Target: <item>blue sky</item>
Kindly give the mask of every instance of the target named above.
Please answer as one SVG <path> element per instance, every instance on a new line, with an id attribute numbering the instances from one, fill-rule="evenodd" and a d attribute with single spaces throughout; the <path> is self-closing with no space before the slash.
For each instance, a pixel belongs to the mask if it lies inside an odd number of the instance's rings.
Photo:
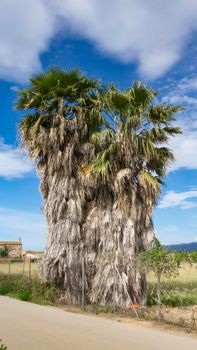
<path id="1" fill-rule="evenodd" d="M 20 113 L 14 111 L 14 102 L 16 98 L 16 90 L 25 86 L 28 78 L 32 73 L 41 72 L 53 65 L 68 69 L 79 67 L 86 73 L 107 83 L 114 82 L 122 89 L 126 88 L 136 79 L 141 79 L 159 91 L 160 100 L 185 106 L 186 110 L 177 115 L 177 124 L 183 128 L 183 134 L 169 141 L 169 145 L 174 151 L 177 160 L 170 168 L 154 216 L 155 231 L 162 242 L 171 243 L 197 241 L 197 47 L 196 43 L 197 35 L 197 0 L 173 0 L 173 4 L 168 0 L 28 0 L 1 0 L 0 7 L 0 119 L 0 240 L 15 240 L 21 237 L 26 249 L 44 249 L 46 237 L 46 227 L 42 211 L 43 204 L 39 191 L 39 180 L 36 175 L 33 165 L 19 148 L 17 133 L 17 124 L 21 117 Z"/>

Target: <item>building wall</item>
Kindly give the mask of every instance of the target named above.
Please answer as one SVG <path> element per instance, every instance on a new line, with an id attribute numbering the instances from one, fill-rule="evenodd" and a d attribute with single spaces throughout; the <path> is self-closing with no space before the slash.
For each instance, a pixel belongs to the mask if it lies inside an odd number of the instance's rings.
<path id="1" fill-rule="evenodd" d="M 5 244 L 7 245 L 3 244 L 5 245 L 0 245 L 0 247 L 4 248 L 6 247 L 8 251 L 8 256 L 11 258 L 17 258 L 22 257 L 22 245 L 18 244 L 20 245 L 13 245 Z"/>

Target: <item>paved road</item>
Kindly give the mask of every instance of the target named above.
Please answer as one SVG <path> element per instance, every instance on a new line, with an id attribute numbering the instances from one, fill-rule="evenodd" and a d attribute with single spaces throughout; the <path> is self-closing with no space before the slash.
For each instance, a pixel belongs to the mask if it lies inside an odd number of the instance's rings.
<path id="1" fill-rule="evenodd" d="M 128 324 L 122 324 L 117 322 L 84 315 L 69 313 L 57 308 L 41 306 L 5 297 L 0 296 L 0 336 L 8 346 L 8 350 L 165 350 L 197 350 L 197 340 L 188 336 L 180 335 L 175 334 Z"/>

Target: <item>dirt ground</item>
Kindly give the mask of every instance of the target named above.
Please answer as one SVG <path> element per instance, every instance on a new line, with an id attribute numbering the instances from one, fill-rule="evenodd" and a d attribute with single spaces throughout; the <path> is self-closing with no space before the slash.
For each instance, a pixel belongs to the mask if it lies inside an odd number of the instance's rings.
<path id="1" fill-rule="evenodd" d="M 63 306 L 62 304 L 61 308 L 68 312 L 77 313 L 90 314 L 97 315 L 98 317 L 115 320 L 115 321 L 125 323 L 129 323 L 141 325 L 147 327 L 152 327 L 160 329 L 175 330 L 184 333 L 191 333 L 197 338 L 197 306 L 187 307 L 181 308 L 163 307 L 162 312 L 163 318 L 161 322 L 158 321 L 157 316 L 157 307 L 148 307 L 138 311 L 138 318 L 134 313 L 129 310 L 116 312 L 114 313 L 105 311 L 104 307 L 99 310 L 95 311 L 91 308 L 81 308 L 70 306 Z"/>

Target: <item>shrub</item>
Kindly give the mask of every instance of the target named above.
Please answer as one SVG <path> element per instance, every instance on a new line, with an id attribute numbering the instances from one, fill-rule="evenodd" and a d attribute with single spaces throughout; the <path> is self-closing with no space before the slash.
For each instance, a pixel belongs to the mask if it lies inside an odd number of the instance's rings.
<path id="1" fill-rule="evenodd" d="M 1 338 L 0 341 L 0 350 L 7 350 L 7 346 L 6 346 L 3 344 Z"/>
<path id="2" fill-rule="evenodd" d="M 195 252 L 191 252 L 190 255 L 190 259 L 191 263 L 197 263 L 197 251 L 193 251 Z"/>
<path id="3" fill-rule="evenodd" d="M 8 257 L 8 251 L 7 247 L 0 247 L 0 258 Z"/>
<path id="4" fill-rule="evenodd" d="M 175 276 L 178 274 L 179 268 L 181 264 L 181 257 L 177 255 L 161 246 L 161 245 L 157 239 L 154 246 L 151 250 L 143 252 L 138 256 L 138 263 L 139 267 L 143 270 L 147 270 L 152 271 L 156 278 L 156 294 L 153 300 L 158 304 L 158 317 L 160 321 L 162 315 L 161 311 L 162 301 L 162 285 L 161 281 L 163 276 L 172 277 L 170 276 Z"/>
<path id="5" fill-rule="evenodd" d="M 27 276 L 21 275 L 11 275 L 9 281 L 6 276 L 0 276 L 0 295 L 8 295 L 24 301 L 28 301 L 40 304 L 53 304 L 58 295 L 58 289 L 53 286 L 44 282 L 38 277 L 34 277 L 30 280 Z"/>

